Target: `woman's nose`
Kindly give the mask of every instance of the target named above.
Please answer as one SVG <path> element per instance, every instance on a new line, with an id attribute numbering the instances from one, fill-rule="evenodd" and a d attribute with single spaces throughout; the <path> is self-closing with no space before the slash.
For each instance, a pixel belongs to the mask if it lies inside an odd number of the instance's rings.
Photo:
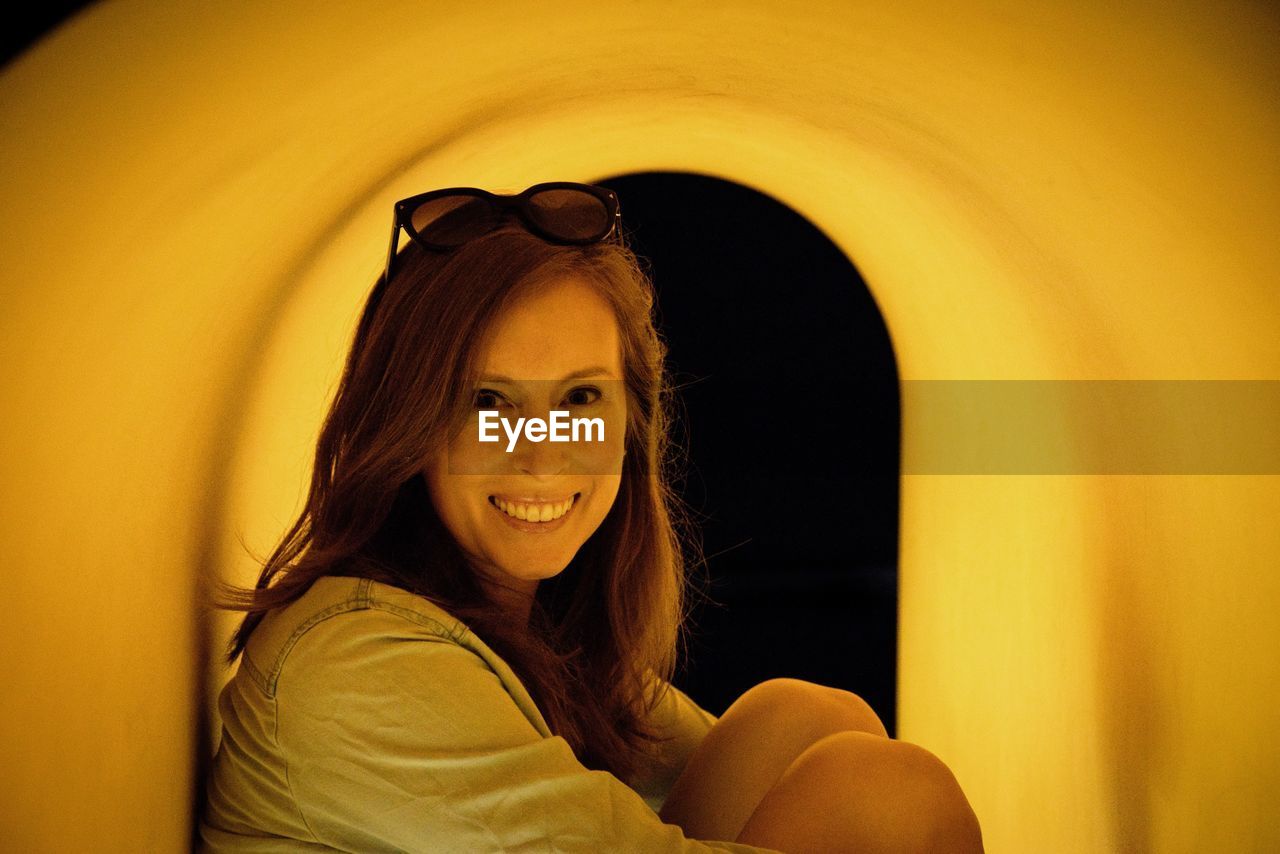
<path id="1" fill-rule="evenodd" d="M 519 473 L 542 477 L 548 477 L 566 473 L 569 465 L 569 456 L 567 452 L 568 443 L 553 441 L 548 435 L 535 442 L 526 432 L 519 437 L 515 448 L 512 452 L 512 464 Z"/>

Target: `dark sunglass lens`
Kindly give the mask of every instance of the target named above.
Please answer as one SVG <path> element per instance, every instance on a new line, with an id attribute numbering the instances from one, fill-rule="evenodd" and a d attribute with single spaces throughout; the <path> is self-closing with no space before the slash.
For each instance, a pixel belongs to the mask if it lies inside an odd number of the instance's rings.
<path id="1" fill-rule="evenodd" d="M 495 207 L 482 197 L 456 195 L 436 198 L 423 203 L 415 210 L 410 218 L 411 228 L 424 240 L 444 246 L 456 246 L 482 235 L 496 226 L 499 217 Z"/>
<path id="2" fill-rule="evenodd" d="M 528 200 L 528 213 L 537 225 L 548 232 L 564 239 L 585 241 L 601 238 L 609 229 L 612 223 L 609 209 L 603 201 L 590 193 L 573 189 L 549 189 L 537 193 Z"/>

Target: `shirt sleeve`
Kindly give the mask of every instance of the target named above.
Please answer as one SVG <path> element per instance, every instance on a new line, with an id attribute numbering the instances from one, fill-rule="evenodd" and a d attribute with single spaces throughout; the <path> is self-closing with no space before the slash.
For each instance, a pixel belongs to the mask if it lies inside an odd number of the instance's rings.
<path id="1" fill-rule="evenodd" d="M 495 673 L 478 654 L 407 619 L 384 612 L 364 611 L 332 617 L 311 628 L 290 652 L 277 684 L 277 739 L 285 761 L 288 784 L 304 821 L 318 843 L 343 850 L 431 852 L 679 852 L 771 852 L 767 849 L 726 841 L 703 841 L 686 838 L 679 826 L 663 823 L 638 793 L 609 773 L 583 767 L 563 738 L 543 736 L 520 710 Z"/>

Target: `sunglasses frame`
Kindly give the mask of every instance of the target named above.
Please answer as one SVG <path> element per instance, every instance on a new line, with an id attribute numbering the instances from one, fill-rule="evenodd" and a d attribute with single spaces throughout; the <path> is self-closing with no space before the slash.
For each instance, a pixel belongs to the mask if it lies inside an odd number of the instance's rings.
<path id="1" fill-rule="evenodd" d="M 620 206 L 616 194 L 607 188 L 581 183 L 559 181 L 536 184 L 517 194 L 499 194 L 475 187 L 459 187 L 435 190 L 397 201 L 394 208 L 393 228 L 383 282 L 390 282 L 398 249 L 400 228 L 415 242 L 427 250 L 443 252 L 456 247 L 434 243 L 419 235 L 412 226 L 412 214 L 423 204 L 434 199 L 451 195 L 470 196 L 486 199 L 502 213 L 515 212 L 526 229 L 549 242 L 570 245 L 586 245 L 606 240 L 619 229 L 621 217 Z M 609 228 L 598 238 L 572 240 L 551 234 L 539 226 L 528 213 L 528 202 L 537 193 L 557 189 L 572 189 L 592 195 L 604 203 L 609 214 Z"/>

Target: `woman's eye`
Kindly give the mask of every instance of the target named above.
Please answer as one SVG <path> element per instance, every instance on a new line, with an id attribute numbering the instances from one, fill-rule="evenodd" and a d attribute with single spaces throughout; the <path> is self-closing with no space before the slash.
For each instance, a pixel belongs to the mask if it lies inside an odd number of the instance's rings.
<path id="1" fill-rule="evenodd" d="M 570 405 L 579 406 L 588 405 L 597 401 L 602 395 L 598 388 L 587 386 L 578 388 L 573 390 L 567 395 L 566 400 Z"/>
<path id="2" fill-rule="evenodd" d="M 481 389 L 476 392 L 474 400 L 474 408 L 481 410 L 490 410 L 499 408 L 502 404 L 506 402 L 504 397 L 499 393 L 495 391 L 487 389 Z"/>

